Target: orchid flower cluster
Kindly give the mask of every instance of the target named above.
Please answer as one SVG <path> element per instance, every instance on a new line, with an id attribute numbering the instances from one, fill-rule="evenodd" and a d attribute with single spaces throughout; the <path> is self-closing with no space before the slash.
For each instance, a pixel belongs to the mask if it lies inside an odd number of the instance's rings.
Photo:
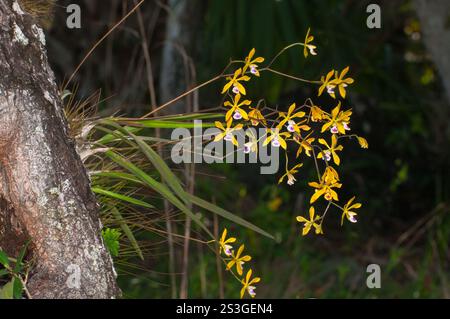
<path id="1" fill-rule="evenodd" d="M 243 285 L 240 292 L 240 298 L 243 298 L 246 293 L 251 297 L 254 298 L 256 295 L 255 291 L 256 287 L 254 285 L 262 280 L 258 277 L 252 277 L 253 272 L 252 269 L 249 269 L 244 276 L 244 264 L 251 260 L 251 256 L 244 254 L 244 244 L 240 245 L 236 252 L 232 245 L 237 241 L 235 237 L 227 237 L 227 229 L 225 228 L 219 241 L 219 253 L 226 265 L 226 270 L 231 272 L 236 279 Z"/>
<path id="2" fill-rule="evenodd" d="M 225 95 L 226 100 L 223 105 L 227 109 L 224 123 L 216 121 L 215 125 L 223 132 L 215 136 L 215 142 L 223 139 L 239 146 L 234 134 L 249 126 L 255 127 L 261 124 L 266 130 L 263 146 L 281 147 L 286 155 L 286 163 L 285 172 L 279 180 L 279 184 L 286 181 L 288 185 L 293 185 L 305 158 L 312 158 L 316 164 L 318 180 L 308 183 L 314 190 L 310 200 L 311 205 L 323 197 L 327 204 L 327 208 L 322 215 L 316 215 L 313 206 L 309 210 L 310 220 L 303 217 L 298 217 L 299 222 L 303 223 L 303 236 L 308 233 L 311 225 L 315 225 L 316 233 L 322 234 L 321 224 L 326 213 L 331 204 L 342 211 L 342 222 L 346 219 L 354 224 L 357 214 L 353 210 L 361 207 L 360 203 L 354 203 L 355 197 L 351 198 L 344 206 L 339 205 L 339 198 L 336 189 L 340 189 L 342 185 L 337 171 L 332 165 L 339 166 L 341 162 L 340 153 L 344 148 L 341 142 L 345 139 L 355 138 L 362 148 L 367 148 L 368 144 L 365 138 L 354 134 L 349 134 L 352 110 L 344 108 L 342 100 L 346 99 L 348 86 L 354 83 L 353 79 L 347 76 L 350 67 L 345 68 L 341 71 L 331 70 L 318 81 L 311 81 L 298 78 L 304 82 L 319 85 L 317 95 L 321 96 L 325 91 L 332 99 L 337 100 L 337 104 L 329 111 L 317 105 L 309 97 L 303 105 L 291 104 L 286 113 L 273 110 L 267 115 L 263 114 L 265 109 L 254 107 L 252 101 L 246 97 L 248 93 L 245 84 L 266 71 L 296 79 L 297 78 L 283 73 L 271 68 L 273 61 L 266 67 L 259 67 L 266 60 L 262 57 L 255 57 L 256 52 L 253 48 L 244 60 L 234 62 L 243 64 L 226 78 L 227 82 L 224 86 L 221 93 Z M 308 29 L 304 42 L 293 44 L 289 48 L 298 45 L 303 46 L 303 53 L 305 58 L 316 55 L 317 47 L 313 44 L 314 38 Z M 257 152 L 257 143 L 251 140 L 243 146 L 246 153 Z M 296 163 L 290 167 L 288 154 L 294 147 Z M 324 172 L 320 172 L 318 160 L 323 160 Z"/>
<path id="3" fill-rule="evenodd" d="M 345 219 L 353 223 L 357 222 L 355 210 L 362 206 L 356 202 L 354 196 L 343 205 L 339 203 L 338 191 L 343 186 L 336 168 L 341 164 L 340 154 L 343 150 L 342 142 L 347 139 L 355 139 L 362 148 L 368 148 L 367 140 L 355 134 L 350 134 L 352 109 L 343 107 L 348 87 L 355 82 L 348 76 L 349 66 L 340 71 L 331 70 L 318 81 L 304 79 L 272 69 L 273 62 L 285 51 L 295 46 L 302 46 L 304 57 L 315 56 L 317 47 L 313 44 L 314 38 L 308 29 L 304 42 L 295 43 L 285 48 L 266 66 L 260 66 L 266 60 L 262 57 L 255 57 L 256 52 L 253 48 L 244 61 L 234 61 L 231 65 L 238 64 L 242 65 L 226 77 L 226 83 L 222 90 L 225 100 L 223 105 L 226 110 L 224 122 L 215 121 L 215 126 L 222 132 L 214 137 L 216 142 L 223 139 L 243 148 L 245 153 L 258 152 L 258 144 L 254 137 L 248 142 L 240 146 L 234 134 L 240 134 L 244 128 L 261 126 L 265 128 L 262 147 L 270 145 L 282 149 L 286 155 L 285 173 L 279 178 L 278 183 L 294 184 L 305 159 L 309 158 L 314 161 L 318 180 L 309 182 L 309 186 L 314 190 L 310 198 L 309 219 L 299 215 L 296 219 L 303 225 L 302 236 L 307 235 L 312 228 L 316 234 L 323 234 L 322 224 L 327 213 L 332 205 L 342 213 L 341 226 Z M 259 78 L 263 72 L 269 72 L 306 83 L 317 85 L 317 97 L 327 93 L 336 103 L 328 112 L 326 108 L 316 105 L 310 97 L 302 104 L 292 103 L 285 113 L 268 107 L 259 108 L 260 102 L 256 106 L 249 98 L 245 85 L 254 78 Z M 221 238 L 221 249 L 228 256 L 241 258 L 241 248 L 236 254 L 227 246 L 231 242 Z M 314 206 L 322 199 L 324 203 L 325 208 L 320 214 Z M 238 273 L 242 273 L 238 266 L 239 262 L 245 262 L 244 257 L 235 262 Z M 295 163 L 290 164 L 290 159 L 295 157 Z"/>

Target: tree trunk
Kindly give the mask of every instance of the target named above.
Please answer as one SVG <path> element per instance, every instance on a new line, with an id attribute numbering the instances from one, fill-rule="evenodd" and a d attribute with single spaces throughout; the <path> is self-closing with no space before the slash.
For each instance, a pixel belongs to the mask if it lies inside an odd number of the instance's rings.
<path id="1" fill-rule="evenodd" d="M 98 207 L 95 197 L 91 191 L 88 176 L 69 135 L 53 73 L 48 64 L 45 46 L 45 37 L 41 29 L 33 21 L 13 0 L 1 0 L 0 5 L 0 215 L 0 249 L 4 250 L 11 256 L 16 256 L 18 251 L 26 240 L 31 240 L 28 256 L 33 261 L 27 288 L 33 298 L 113 298 L 120 295 L 112 260 L 101 239 L 101 226 Z"/>
<path id="2" fill-rule="evenodd" d="M 170 9 L 167 20 L 165 42 L 162 54 L 161 61 L 159 91 L 161 104 L 165 103 L 187 91 L 191 85 L 195 82 L 195 67 L 192 57 L 196 57 L 198 41 L 201 37 L 201 28 L 203 23 L 207 2 L 203 0 L 169 0 L 168 3 Z M 172 104 L 158 113 L 162 114 L 179 114 L 194 111 L 192 96 Z"/>
<path id="3" fill-rule="evenodd" d="M 450 103 L 450 61 L 449 57 L 450 51 L 450 1 L 446 0 L 415 0 L 414 3 L 420 21 L 425 44 L 430 53 L 433 60 L 440 74 L 448 103 Z"/>

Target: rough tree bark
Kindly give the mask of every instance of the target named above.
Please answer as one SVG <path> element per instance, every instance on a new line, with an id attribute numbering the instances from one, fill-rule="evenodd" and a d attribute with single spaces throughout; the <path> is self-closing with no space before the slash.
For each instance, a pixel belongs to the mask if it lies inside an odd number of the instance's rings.
<path id="1" fill-rule="evenodd" d="M 420 20 L 424 38 L 424 42 L 431 55 L 432 58 L 438 69 L 443 85 L 448 103 L 450 103 L 450 61 L 449 57 L 450 51 L 450 1 L 446 0 L 415 0 L 414 2 L 417 14 Z"/>
<path id="2" fill-rule="evenodd" d="M 53 73 L 48 64 L 43 31 L 17 5 L 13 0 L 1 0 L 0 5 L 0 231 L 0 248 L 15 257 L 19 249 L 26 240 L 30 239 L 29 256 L 33 261 L 27 288 L 33 298 L 114 298 L 120 294 L 116 281 L 112 260 L 104 245 L 100 235 L 101 226 L 97 202 L 90 188 L 89 180 L 84 167 L 75 149 L 74 142 L 69 138 L 67 126 Z"/>

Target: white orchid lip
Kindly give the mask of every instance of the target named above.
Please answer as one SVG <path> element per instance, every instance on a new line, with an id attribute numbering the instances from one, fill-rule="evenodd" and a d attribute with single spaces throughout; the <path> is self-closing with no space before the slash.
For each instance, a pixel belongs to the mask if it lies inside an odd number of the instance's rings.
<path id="1" fill-rule="evenodd" d="M 331 85 L 327 85 L 327 90 L 328 94 L 335 94 L 335 90 L 334 92 L 335 87 Z"/>
<path id="2" fill-rule="evenodd" d="M 255 289 L 257 288 L 253 286 L 249 286 L 247 290 L 250 296 L 252 297 L 256 296 Z"/>
<path id="3" fill-rule="evenodd" d="M 246 154 L 250 153 L 251 149 L 252 148 L 248 145 L 244 145 L 244 153 Z"/>
<path id="4" fill-rule="evenodd" d="M 355 216 L 351 216 L 348 218 L 350 222 L 355 223 L 358 221 L 356 220 Z"/>
<path id="5" fill-rule="evenodd" d="M 326 161 L 330 161 L 331 159 L 331 152 L 329 151 L 324 151 L 323 154 L 323 159 Z"/>
<path id="6" fill-rule="evenodd" d="M 232 246 L 230 245 L 225 245 L 225 247 L 224 251 L 227 256 L 231 256 L 232 254 Z"/>
<path id="7" fill-rule="evenodd" d="M 287 130 L 292 133 L 293 132 L 295 132 L 295 124 L 297 124 L 293 121 L 291 120 L 288 121 Z"/>
<path id="8" fill-rule="evenodd" d="M 330 130 L 331 133 L 333 134 L 337 134 L 339 131 L 336 125 L 334 125 Z"/>
<path id="9" fill-rule="evenodd" d="M 232 92 L 236 94 L 240 93 L 239 92 L 239 88 L 235 85 L 233 85 L 233 87 Z"/>
<path id="10" fill-rule="evenodd" d="M 255 65 L 251 65 L 250 67 L 250 71 L 252 74 L 256 74 L 258 73 L 257 66 Z"/>
<path id="11" fill-rule="evenodd" d="M 233 119 L 238 120 L 242 119 L 242 115 L 239 111 L 235 111 L 233 115 Z"/>
<path id="12" fill-rule="evenodd" d="M 233 137 L 232 133 L 227 133 L 224 138 L 225 141 L 230 141 L 234 138 Z"/>
<path id="13" fill-rule="evenodd" d="M 288 179 L 287 184 L 291 186 L 294 185 L 295 181 L 296 181 L 295 177 L 291 174 L 288 174 Z"/>
<path id="14" fill-rule="evenodd" d="M 311 55 L 317 55 L 317 52 L 315 50 L 316 47 L 311 45 L 309 45 L 307 46 Z"/>
<path id="15" fill-rule="evenodd" d="M 342 123 L 345 130 L 351 130 L 349 126 L 348 127 L 348 123 L 344 122 Z"/>
<path id="16" fill-rule="evenodd" d="M 280 143 L 278 138 L 274 138 L 271 143 L 272 146 L 275 147 L 280 147 L 281 144 Z"/>

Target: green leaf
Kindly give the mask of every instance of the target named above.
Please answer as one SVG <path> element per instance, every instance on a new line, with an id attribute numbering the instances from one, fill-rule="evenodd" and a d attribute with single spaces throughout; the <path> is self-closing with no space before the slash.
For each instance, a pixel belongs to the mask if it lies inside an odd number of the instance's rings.
<path id="1" fill-rule="evenodd" d="M 166 120 L 173 120 L 177 121 L 184 120 L 195 120 L 212 119 L 223 118 L 223 114 L 219 113 L 189 113 L 191 114 L 174 115 L 170 115 L 162 117 L 157 118 L 159 119 Z"/>
<path id="2" fill-rule="evenodd" d="M 9 259 L 6 253 L 0 250 L 0 264 L 2 264 L 6 269 L 9 265 Z"/>
<path id="3" fill-rule="evenodd" d="M 116 220 L 119 224 L 121 228 L 129 240 L 133 248 L 136 252 L 142 261 L 143 260 L 144 260 L 143 254 L 135 237 L 133 233 L 120 212 L 116 207 L 111 207 L 110 206 L 111 212 L 116 219 Z"/>
<path id="4" fill-rule="evenodd" d="M 188 194 L 187 195 L 193 204 L 194 204 L 216 214 L 233 222 L 263 235 L 267 237 L 275 240 L 275 237 L 260 228 L 238 216 L 215 205 L 194 195 Z"/>
<path id="5" fill-rule="evenodd" d="M 164 128 L 168 129 L 183 128 L 206 128 L 215 127 L 214 123 L 203 122 L 200 124 L 192 122 L 169 121 L 167 120 L 150 120 L 141 120 L 137 121 L 127 122 L 127 125 L 132 126 L 136 126 L 150 128 Z"/>
<path id="6" fill-rule="evenodd" d="M 117 257 L 119 254 L 119 249 L 120 245 L 119 240 L 121 234 L 119 230 L 115 229 L 107 228 L 103 230 L 102 231 L 102 236 L 105 242 L 105 244 L 108 249 L 113 256 Z"/>
<path id="7" fill-rule="evenodd" d="M 0 289 L 0 299 L 13 299 L 14 295 L 14 279 L 13 279 L 10 281 L 1 288 Z"/>
<path id="8" fill-rule="evenodd" d="M 181 185 L 180 181 L 159 155 L 146 143 L 142 139 L 142 138 L 131 133 L 129 133 L 134 139 L 137 143 L 141 150 L 159 172 L 162 178 L 173 191 L 186 203 L 188 203 L 186 193 Z"/>
<path id="9" fill-rule="evenodd" d="M 154 206 L 143 201 L 124 195 L 120 194 L 110 191 L 102 189 L 98 187 L 92 187 L 92 190 L 94 193 L 106 196 L 124 201 L 133 204 L 147 208 L 154 208 Z"/>
<path id="10" fill-rule="evenodd" d="M 28 245 L 29 245 L 30 241 L 27 241 L 23 246 L 20 251 L 15 264 L 14 271 L 16 274 L 22 271 L 23 265 L 23 259 L 26 253 Z"/>
<path id="11" fill-rule="evenodd" d="M 143 184 L 142 181 L 135 177 L 134 175 L 126 173 L 118 172 L 110 172 L 104 171 L 102 172 L 96 172 L 93 174 L 91 175 L 95 176 L 113 178 L 119 179 L 121 180 L 133 182 L 139 184 Z"/>
<path id="12" fill-rule="evenodd" d="M 186 207 L 171 191 L 167 186 L 157 181 L 148 175 L 133 164 L 121 156 L 111 151 L 106 151 L 105 155 L 112 159 L 115 162 L 132 173 L 142 181 L 150 188 L 154 190 L 160 194 L 189 217 L 196 223 L 212 238 L 215 238 L 205 225 L 201 222 L 199 218 Z"/>
<path id="13" fill-rule="evenodd" d="M 148 121 L 178 121 L 197 120 L 214 119 L 223 118 L 223 114 L 221 113 L 189 113 L 187 114 L 181 114 L 161 116 L 154 118 L 148 119 L 150 118 L 145 118 L 134 120 L 131 121 L 133 122 Z M 130 120 L 126 118 L 122 118 L 118 117 L 119 118 L 114 118 L 115 121 L 122 123 L 128 123 Z"/>
<path id="14" fill-rule="evenodd" d="M 117 131 L 110 130 L 106 128 L 100 126 L 96 126 L 96 129 L 106 132 L 107 134 L 105 135 L 96 142 L 102 144 L 107 144 L 114 141 L 119 140 L 123 140 L 125 136 L 121 133 Z M 135 133 L 141 130 L 140 128 L 126 127 L 121 129 L 128 130 Z M 109 123 L 105 123 L 103 124 L 107 124 Z"/>
<path id="15" fill-rule="evenodd" d="M 14 278 L 13 281 L 13 295 L 14 299 L 20 299 L 22 298 L 23 286 L 22 282 L 17 278 Z"/>

